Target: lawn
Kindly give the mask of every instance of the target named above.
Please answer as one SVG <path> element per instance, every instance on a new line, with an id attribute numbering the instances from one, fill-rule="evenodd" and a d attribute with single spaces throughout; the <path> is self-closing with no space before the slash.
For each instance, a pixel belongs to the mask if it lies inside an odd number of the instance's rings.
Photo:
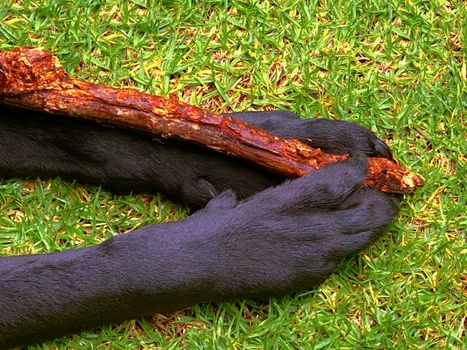
<path id="1" fill-rule="evenodd" d="M 253 1 L 198 1 L 2 0 L 0 7 L 0 50 L 28 44 L 49 50 L 58 56 L 66 69 L 72 76 L 119 87 L 130 86 L 156 94 L 175 94 L 184 101 L 219 112 L 281 108 L 295 111 L 304 118 L 315 117 L 349 120 L 368 127 L 389 144 L 399 162 L 426 177 L 426 186 L 402 200 L 400 215 L 390 227 L 387 235 L 357 256 L 344 262 L 326 282 L 316 290 L 267 302 L 240 300 L 218 304 L 203 304 L 178 312 L 104 327 L 29 348 L 34 349 L 225 349 L 464 349 L 467 302 L 466 211 L 466 73 L 467 9 L 463 1 L 419 0 Z M 117 196 L 97 187 L 54 179 L 13 179 L 0 181 L 0 254 L 9 255 L 49 252 L 96 244 L 109 237 L 155 222 L 177 220 L 188 214 L 188 210 L 158 194 Z"/>

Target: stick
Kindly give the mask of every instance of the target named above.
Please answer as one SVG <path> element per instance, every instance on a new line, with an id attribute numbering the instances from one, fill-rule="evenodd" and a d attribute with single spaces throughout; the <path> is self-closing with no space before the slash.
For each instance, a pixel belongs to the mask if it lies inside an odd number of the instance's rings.
<path id="1" fill-rule="evenodd" d="M 262 166 L 271 171 L 290 177 L 297 177 L 334 162 L 347 159 L 349 155 L 333 155 L 311 147 L 296 139 L 283 139 L 236 119 L 207 111 L 197 107 L 181 102 L 174 96 L 167 98 L 156 96 L 130 89 L 119 89 L 75 79 L 67 75 L 56 57 L 46 51 L 28 47 L 22 47 L 9 51 L 0 51 L 0 103 L 25 109 L 39 110 L 54 115 L 62 115 L 88 119 L 111 125 L 138 129 L 169 138 L 173 137 L 200 144 L 220 152 L 242 158 Z M 423 184 L 422 178 L 390 160 L 375 157 L 369 159 L 369 173 L 365 185 L 377 188 L 385 192 L 402 193 L 410 193 Z"/>

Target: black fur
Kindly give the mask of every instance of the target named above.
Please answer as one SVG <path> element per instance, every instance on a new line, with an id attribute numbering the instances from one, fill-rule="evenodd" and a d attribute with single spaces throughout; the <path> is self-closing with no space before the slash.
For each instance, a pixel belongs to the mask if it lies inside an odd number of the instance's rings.
<path id="1" fill-rule="evenodd" d="M 203 207 L 211 198 L 231 188 L 239 198 L 245 198 L 268 187 L 283 182 L 283 177 L 269 173 L 250 164 L 184 142 L 160 139 L 135 131 L 104 127 L 91 122 L 24 111 L 8 109 L 0 106 L 0 177 L 59 177 L 104 185 L 112 191 L 164 192 L 194 207 Z M 358 149 L 370 155 L 391 156 L 389 148 L 373 134 L 360 126 L 348 122 L 317 119 L 301 119 L 291 112 L 280 111 L 233 113 L 234 116 L 280 136 L 298 138 L 315 146 L 334 153 L 344 153 Z"/>
<path id="2" fill-rule="evenodd" d="M 4 109 L 0 118 L 0 176 L 59 176 L 98 183 L 117 190 L 163 191 L 176 194 L 191 205 L 200 206 L 214 197 L 203 209 L 179 222 L 152 225 L 108 240 L 97 246 L 50 254 L 0 258 L 0 349 L 38 342 L 99 325 L 181 308 L 199 302 L 249 297 L 262 298 L 274 295 L 283 295 L 314 287 L 325 279 L 342 259 L 357 252 L 379 237 L 388 223 L 397 213 L 397 206 L 390 197 L 374 190 L 361 190 L 361 184 L 367 172 L 366 156 L 357 152 L 350 160 L 332 165 L 313 173 L 277 186 L 283 179 L 239 161 L 178 142 L 163 140 L 159 143 L 139 133 L 107 128 L 90 123 L 42 116 Z M 318 120 L 302 120 L 287 112 L 245 113 L 237 116 L 283 136 L 299 137 L 329 151 L 360 150 L 369 154 L 390 155 L 388 148 L 367 130 L 349 123 Z"/>

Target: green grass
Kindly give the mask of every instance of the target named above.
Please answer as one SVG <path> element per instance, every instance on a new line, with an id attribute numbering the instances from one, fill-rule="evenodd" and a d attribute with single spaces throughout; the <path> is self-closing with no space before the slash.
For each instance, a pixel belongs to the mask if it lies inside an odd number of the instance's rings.
<path id="1" fill-rule="evenodd" d="M 335 274 L 316 290 L 282 299 L 272 299 L 267 303 L 240 301 L 216 305 L 204 304 L 176 313 L 106 327 L 30 348 L 35 349 L 134 349 L 224 349 L 462 349 L 465 345 L 467 264 L 466 251 L 466 70 L 466 6 L 462 1 L 422 0 L 401 1 L 351 0 L 339 1 L 196 1 L 36 0 L 3 0 L 0 5 L 0 49 L 31 45 L 54 51 L 72 76 L 115 86 L 131 86 L 157 94 L 175 93 L 184 101 L 218 111 L 283 108 L 295 111 L 304 117 L 320 117 L 350 120 L 368 127 L 389 144 L 400 162 L 427 178 L 426 185 L 415 194 L 404 198 L 401 213 L 384 238 L 354 258 L 344 262 Z M 156 221 L 177 220 L 188 213 L 185 209 L 157 195 L 115 196 L 98 188 L 56 180 L 33 180 L 4 180 L 0 184 L 0 254 L 21 254 L 54 251 L 95 244 L 109 237 Z"/>

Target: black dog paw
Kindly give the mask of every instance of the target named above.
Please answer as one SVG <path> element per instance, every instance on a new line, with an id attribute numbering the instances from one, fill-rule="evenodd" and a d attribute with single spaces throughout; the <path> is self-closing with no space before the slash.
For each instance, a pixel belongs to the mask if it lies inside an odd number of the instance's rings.
<path id="1" fill-rule="evenodd" d="M 281 212 L 289 214 L 295 210 L 308 210 L 313 207 L 324 208 L 334 208 L 341 204 L 348 196 L 361 186 L 366 177 L 368 170 L 368 163 L 367 158 L 362 152 L 354 152 L 351 158 L 348 160 L 331 164 L 316 171 L 294 180 L 290 180 L 279 186 L 267 189 L 256 196 L 261 197 L 262 205 L 267 207 L 272 206 L 277 207 L 279 202 L 281 206 Z"/>
<path id="2" fill-rule="evenodd" d="M 203 269 L 203 280 L 207 280 L 214 290 L 231 296 L 258 297 L 291 293 L 314 287 L 328 277 L 343 258 L 356 253 L 381 236 L 385 228 L 398 212 L 397 206 L 389 196 L 374 190 L 361 189 L 367 170 L 366 155 L 356 153 L 351 159 L 328 166 L 305 176 L 266 190 L 233 205 L 231 196 L 221 199 L 219 203 L 229 202 L 230 210 L 216 212 L 215 226 L 222 221 L 222 230 L 216 231 L 209 230 L 204 244 L 197 236 L 196 245 L 202 247 L 203 257 L 209 257 L 215 264 L 208 263 Z M 188 226 L 200 226 L 199 220 L 213 220 L 209 204 L 207 209 L 192 217 L 193 222 Z M 215 199 L 211 206 L 218 207 Z"/>
<path id="3" fill-rule="evenodd" d="M 392 159 L 391 151 L 386 144 L 367 129 L 351 122 L 325 119 L 301 119 L 295 114 L 291 112 L 276 110 L 278 111 L 248 112 L 231 113 L 233 117 L 240 119 L 253 124 L 269 132 L 285 138 L 295 138 L 309 144 L 313 147 L 319 148 L 327 152 L 337 154 L 344 154 L 354 151 L 359 151 L 363 152 L 369 156 L 376 156 Z"/>
<path id="4" fill-rule="evenodd" d="M 382 157 L 392 159 L 391 150 L 387 145 L 369 130 L 363 127 L 353 123 L 345 121 L 340 121 L 324 119 L 311 119 L 309 120 L 303 120 L 300 138 L 310 145 L 314 147 L 320 148 L 327 152 L 337 154 L 345 154 L 354 151 L 359 151 L 363 152 L 369 156 Z"/>

